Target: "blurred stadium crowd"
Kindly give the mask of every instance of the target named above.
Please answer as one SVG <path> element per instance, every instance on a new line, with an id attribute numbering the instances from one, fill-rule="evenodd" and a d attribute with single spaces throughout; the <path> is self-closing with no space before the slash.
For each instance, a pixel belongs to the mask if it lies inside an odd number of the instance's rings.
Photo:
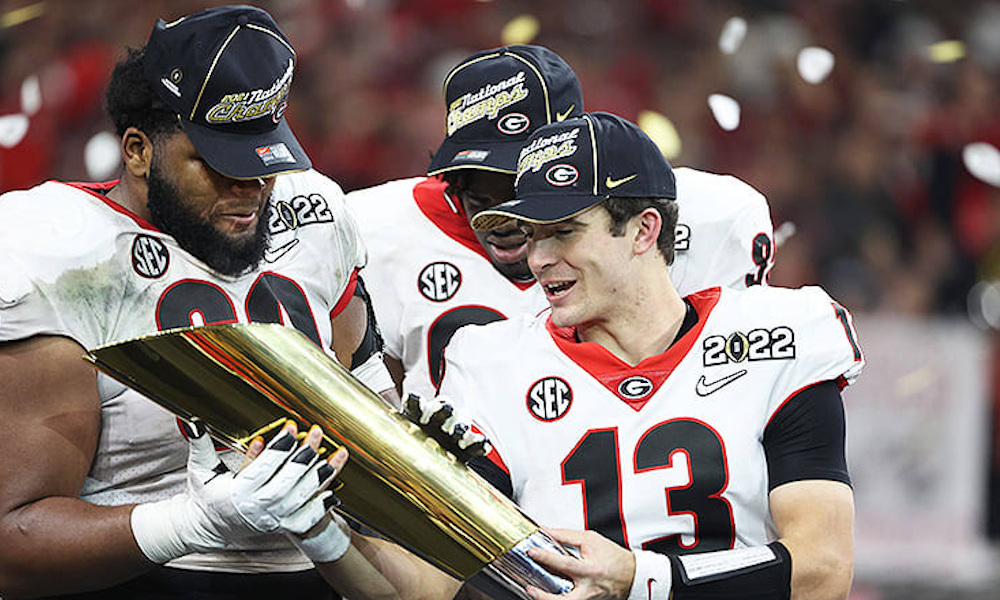
<path id="1" fill-rule="evenodd" d="M 1000 147 L 1000 3 L 882 0 L 752 0 L 737 2 L 681 0 L 476 1 L 472 0 L 273 0 L 258 2 L 274 14 L 301 54 L 288 117 L 318 167 L 349 190 L 423 172 L 443 134 L 442 75 L 464 54 L 515 39 L 549 45 L 580 73 L 589 110 L 607 110 L 635 120 L 648 109 L 669 117 L 680 139 L 671 162 L 739 176 L 767 194 L 776 225 L 793 223 L 795 233 L 780 249 L 771 282 L 778 285 L 822 284 L 853 310 L 911 314 L 966 313 L 974 284 L 1000 278 L 1000 189 L 971 175 L 963 162 L 963 150 L 974 141 Z M 26 187 L 48 178 L 79 179 L 112 174 L 88 172 L 84 160 L 88 140 L 110 127 L 102 115 L 102 87 L 122 45 L 141 45 L 156 16 L 173 16 L 218 3 L 186 0 L 132 1 L 4 0 L 0 33 L 0 116 L 24 113 L 25 94 L 36 94 L 26 133 L 15 145 L 0 147 L 0 191 Z M 828 77 L 817 83 L 805 82 L 795 63 L 806 46 L 828 49 L 836 61 Z M 706 99 L 715 92 L 735 99 L 741 109 L 738 126 L 727 132 L 715 119 Z M 731 55 L 720 50 L 719 37 L 732 17 L 742 18 L 747 33 Z M 25 121 L 4 124 L 18 131 Z M 987 294 L 987 321 L 994 321 Z"/>
<path id="2" fill-rule="evenodd" d="M 771 284 L 787 286 L 821 284 L 855 313 L 968 318 L 983 328 L 1000 328 L 1000 75 L 1000 1 L 880 0 L 548 0 L 261 0 L 296 46 L 300 58 L 287 115 L 316 166 L 349 190 L 423 173 L 445 130 L 441 83 L 448 69 L 470 52 L 515 41 L 549 45 L 578 71 L 589 110 L 608 110 L 635 121 L 652 110 L 667 119 L 656 120 L 671 163 L 739 176 L 766 194 L 781 238 Z M 29 187 L 45 179 L 111 179 L 118 159 L 101 101 L 106 78 L 123 46 L 142 46 L 155 17 L 170 18 L 223 2 L 200 0 L 45 0 L 0 0 L 0 191 Z M 833 68 L 810 78 L 803 73 L 801 50 L 820 47 Z M 709 106 L 713 93 L 732 99 L 727 112 Z M 994 368 L 994 389 L 1000 388 L 1000 368 Z M 993 530 L 1000 530 L 1000 511 L 995 511 Z"/>

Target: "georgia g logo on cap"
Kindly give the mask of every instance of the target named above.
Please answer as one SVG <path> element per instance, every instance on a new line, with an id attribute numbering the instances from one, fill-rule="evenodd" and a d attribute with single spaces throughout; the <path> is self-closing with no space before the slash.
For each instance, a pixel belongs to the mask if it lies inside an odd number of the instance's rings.
<path id="1" fill-rule="evenodd" d="M 554 186 L 563 187 L 571 185 L 576 182 L 579 176 L 578 170 L 574 166 L 563 163 L 551 166 L 546 172 L 545 178 L 548 183 Z"/>

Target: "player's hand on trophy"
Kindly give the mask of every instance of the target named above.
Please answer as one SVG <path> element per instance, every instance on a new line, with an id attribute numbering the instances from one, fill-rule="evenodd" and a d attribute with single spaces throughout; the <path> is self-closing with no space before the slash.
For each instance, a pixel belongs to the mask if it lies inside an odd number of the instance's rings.
<path id="1" fill-rule="evenodd" d="M 283 524 L 281 531 L 313 562 L 329 562 L 337 560 L 346 552 L 350 544 L 350 527 L 344 519 L 328 509 L 340 503 L 332 491 L 324 491 L 323 509 L 324 513 L 318 521 L 314 519 L 315 513 L 303 513 L 303 519 L 290 520 Z M 250 443 L 241 468 L 241 473 L 259 457 L 265 449 L 264 439 L 258 436 Z M 328 465 L 335 470 L 329 477 L 332 481 L 340 471 L 348 458 L 347 449 L 342 447 L 329 458 Z M 318 450 L 322 439 L 322 430 L 317 426 L 313 426 L 305 437 L 302 446 Z M 295 423 L 289 423 L 286 427 L 294 436 L 296 429 Z M 325 477 L 328 472 L 323 468 Z M 324 485 L 330 482 L 325 480 Z"/>
<path id="2" fill-rule="evenodd" d="M 534 600 L 596 600 L 646 598 L 650 597 L 646 581 L 641 581 L 633 588 L 636 566 L 634 554 L 596 532 L 561 529 L 545 529 L 550 536 L 565 547 L 574 549 L 570 555 L 561 554 L 545 548 L 532 548 L 527 551 L 530 557 L 551 572 L 559 573 L 573 581 L 573 590 L 563 595 L 551 594 L 535 587 L 527 588 L 528 595 Z M 663 598 L 669 597 L 669 588 Z"/>
<path id="3" fill-rule="evenodd" d="M 233 544 L 265 533 L 278 532 L 307 535 L 320 545 L 313 553 L 328 561 L 332 555 L 346 551 L 350 539 L 337 527 L 321 527 L 334 500 L 331 492 L 326 489 L 346 460 L 346 450 L 340 450 L 327 460 L 321 460 L 316 452 L 322 432 L 315 426 L 300 446 L 296 442 L 294 423 L 287 425 L 246 468 L 234 475 L 219 459 L 210 437 L 199 422 L 189 428 L 188 491 L 167 500 L 137 505 L 131 515 L 133 533 L 140 548 L 149 559 L 160 564 L 193 551 L 209 551 L 227 548 Z"/>
<path id="4" fill-rule="evenodd" d="M 474 458 L 488 454 L 491 448 L 488 438 L 474 427 L 470 418 L 456 410 L 454 403 L 444 395 L 430 398 L 414 393 L 410 393 L 403 404 L 403 413 L 409 420 L 417 425 L 430 437 L 436 440 L 441 446 L 464 462 L 468 462 Z"/>

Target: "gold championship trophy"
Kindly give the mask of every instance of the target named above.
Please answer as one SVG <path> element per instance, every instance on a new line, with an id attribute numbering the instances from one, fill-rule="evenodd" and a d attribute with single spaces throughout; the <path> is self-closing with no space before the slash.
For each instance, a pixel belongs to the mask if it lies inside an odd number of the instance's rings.
<path id="1" fill-rule="evenodd" d="M 351 456 L 337 479 L 336 493 L 342 504 L 339 509 L 443 570 L 497 598 L 528 600 L 524 590 L 528 584 L 556 594 L 571 590 L 571 583 L 544 570 L 525 554 L 532 546 L 567 552 L 506 497 L 448 453 L 298 331 L 284 326 L 253 324 L 182 328 L 92 349 L 86 358 L 109 376 L 128 385 L 184 419 L 200 419 L 216 439 L 243 453 L 254 436 L 276 433 L 289 418 L 304 432 L 315 422 L 324 432 L 321 453 L 346 445 Z"/>

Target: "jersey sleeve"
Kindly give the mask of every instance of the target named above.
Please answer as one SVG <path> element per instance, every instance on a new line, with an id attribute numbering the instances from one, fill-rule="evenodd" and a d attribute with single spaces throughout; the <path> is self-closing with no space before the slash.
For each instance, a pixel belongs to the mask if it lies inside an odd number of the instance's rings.
<path id="1" fill-rule="evenodd" d="M 742 181 L 736 180 L 739 184 L 739 193 L 747 197 L 741 209 L 734 217 L 730 231 L 716 255 L 717 259 L 711 267 L 718 273 L 720 284 L 735 289 L 745 288 L 754 285 L 767 285 L 767 279 L 774 262 L 774 233 L 767 202 L 764 196 Z"/>
<path id="2" fill-rule="evenodd" d="M 756 285 L 765 285 L 774 261 L 773 227 L 766 198 L 750 185 L 733 176 L 712 174 L 685 168 L 677 168 L 679 216 L 675 263 L 671 268 L 672 280 L 682 296 L 715 286 L 743 289 Z"/>
<path id="3" fill-rule="evenodd" d="M 386 229 L 388 223 L 392 222 L 387 213 L 394 215 L 397 208 L 405 200 L 412 198 L 414 185 L 424 178 L 414 178 L 389 182 L 372 187 L 349 192 L 346 196 L 346 206 L 354 218 L 360 235 L 369 247 L 369 262 L 363 274 L 364 280 L 371 297 L 375 314 L 383 336 L 385 354 L 402 362 L 406 346 L 405 331 L 398 324 L 402 322 L 405 309 L 398 290 L 399 282 L 394 279 L 401 276 L 398 269 L 391 267 L 395 263 L 393 255 L 401 245 L 398 231 L 392 232 Z"/>
<path id="4" fill-rule="evenodd" d="M 285 187 L 274 193 L 286 196 L 293 196 L 305 193 L 317 193 L 324 199 L 332 217 L 333 226 L 326 229 L 326 262 L 331 268 L 333 275 L 329 280 L 330 296 L 335 307 L 341 307 L 341 301 L 347 302 L 353 293 L 357 272 L 364 267 L 367 261 L 367 250 L 358 227 L 352 215 L 346 206 L 344 192 L 336 182 L 315 170 L 311 170 L 302 173 L 289 175 L 279 179 Z"/>
<path id="5" fill-rule="evenodd" d="M 10 257 L 6 257 L 0 264 L 0 342 L 21 340 L 37 335 L 60 335 L 72 338 L 85 347 L 93 345 L 93 340 L 72 333 L 61 317 L 60 312 L 46 293 L 36 287 L 24 268 L 20 266 Z"/>
<path id="6" fill-rule="evenodd" d="M 804 389 L 824 381 L 834 381 L 842 389 L 857 380 L 864 366 L 865 362 L 851 314 L 819 287 L 806 287 L 799 290 L 782 290 L 790 298 L 795 297 L 797 301 L 787 306 L 779 303 L 771 309 L 786 314 L 793 338 L 795 356 L 777 376 L 772 396 L 771 415 L 778 411 L 784 403 Z"/>

